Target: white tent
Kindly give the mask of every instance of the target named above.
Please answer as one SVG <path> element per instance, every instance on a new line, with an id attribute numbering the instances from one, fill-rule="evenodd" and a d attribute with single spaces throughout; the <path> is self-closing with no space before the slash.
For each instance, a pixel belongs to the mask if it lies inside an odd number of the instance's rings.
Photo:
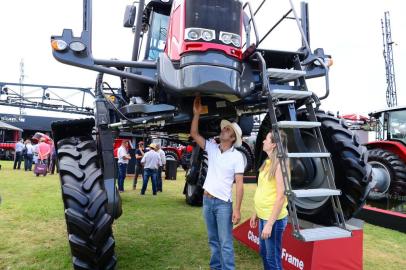
<path id="1" fill-rule="evenodd" d="M 20 131 L 22 132 L 23 130 L 17 127 L 11 125 L 4 122 L 0 121 L 0 130 L 15 130 Z"/>

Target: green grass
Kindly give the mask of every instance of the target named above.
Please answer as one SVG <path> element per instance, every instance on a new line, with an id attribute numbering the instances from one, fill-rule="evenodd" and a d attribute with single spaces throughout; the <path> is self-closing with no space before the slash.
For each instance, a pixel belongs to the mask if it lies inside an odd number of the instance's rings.
<path id="1" fill-rule="evenodd" d="M 201 213 L 201 208 L 190 207 L 185 204 L 182 192 L 184 182 L 183 171 L 178 171 L 178 181 L 164 181 L 164 192 L 155 197 L 151 195 L 150 186 L 146 196 L 140 196 L 138 191 L 130 190 L 132 180 L 127 177 L 126 192 L 122 194 L 124 212 L 121 218 L 114 223 L 114 234 L 116 241 L 116 253 L 119 259 L 118 269 L 207 269 L 210 254 L 207 242 L 205 228 Z M 0 207 L 0 269 L 71 269 L 70 251 L 68 245 L 60 191 L 59 179 L 57 176 L 35 177 L 32 172 L 16 171 L 11 170 L 11 162 L 0 161 L 3 167 L 0 171 L 0 195 L 2 199 Z M 398 232 L 366 224 L 364 231 L 364 269 L 406 269 L 406 235 Z M 262 269 L 260 259 L 256 253 L 235 242 L 236 263 L 238 269 Z M 254 185 L 245 185 L 245 196 L 242 213 L 243 221 L 251 215 Z"/>

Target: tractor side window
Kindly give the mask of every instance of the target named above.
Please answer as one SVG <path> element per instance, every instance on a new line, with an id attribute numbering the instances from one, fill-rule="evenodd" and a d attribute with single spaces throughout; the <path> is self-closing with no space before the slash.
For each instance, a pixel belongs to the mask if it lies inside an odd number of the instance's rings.
<path id="1" fill-rule="evenodd" d="M 389 121 L 390 133 L 390 139 L 400 140 L 404 142 L 406 145 L 406 111 L 395 111 L 390 113 Z"/>
<path id="2" fill-rule="evenodd" d="M 156 60 L 158 57 L 159 53 L 163 52 L 165 48 L 166 43 L 168 26 L 169 22 L 169 16 L 154 12 L 153 14 L 153 18 L 151 28 L 150 27 L 149 47 L 147 59 L 150 60 Z"/>

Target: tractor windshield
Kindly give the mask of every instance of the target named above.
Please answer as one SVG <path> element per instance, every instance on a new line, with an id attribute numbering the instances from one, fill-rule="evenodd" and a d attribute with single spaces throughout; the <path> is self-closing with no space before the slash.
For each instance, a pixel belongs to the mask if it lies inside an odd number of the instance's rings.
<path id="1" fill-rule="evenodd" d="M 222 31 L 241 35 L 241 15 L 242 5 L 240 1 L 236 0 L 190 0 L 186 2 L 186 23 L 185 28 L 190 28 L 194 27 L 214 30 L 219 32 Z"/>
<path id="2" fill-rule="evenodd" d="M 167 35 L 167 31 L 169 22 L 169 16 L 154 12 L 152 15 L 153 16 L 148 45 L 150 46 L 147 50 L 147 60 L 157 60 L 159 53 L 163 52 L 165 48 Z"/>
<path id="3" fill-rule="evenodd" d="M 389 113 L 389 130 L 388 135 L 389 139 L 398 140 L 402 141 L 405 145 L 406 143 L 406 110 L 402 110 L 404 111 L 394 111 Z"/>

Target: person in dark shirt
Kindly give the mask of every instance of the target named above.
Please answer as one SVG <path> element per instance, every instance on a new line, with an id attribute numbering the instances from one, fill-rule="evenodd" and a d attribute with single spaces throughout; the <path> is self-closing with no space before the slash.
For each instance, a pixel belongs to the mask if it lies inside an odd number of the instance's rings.
<path id="1" fill-rule="evenodd" d="M 136 160 L 135 173 L 134 179 L 133 182 L 133 190 L 137 189 L 136 188 L 137 183 L 137 179 L 139 175 L 143 176 L 143 167 L 141 163 L 141 161 L 144 155 L 145 151 L 144 147 L 144 143 L 145 142 L 141 141 L 138 143 L 138 147 L 135 153 Z"/>

